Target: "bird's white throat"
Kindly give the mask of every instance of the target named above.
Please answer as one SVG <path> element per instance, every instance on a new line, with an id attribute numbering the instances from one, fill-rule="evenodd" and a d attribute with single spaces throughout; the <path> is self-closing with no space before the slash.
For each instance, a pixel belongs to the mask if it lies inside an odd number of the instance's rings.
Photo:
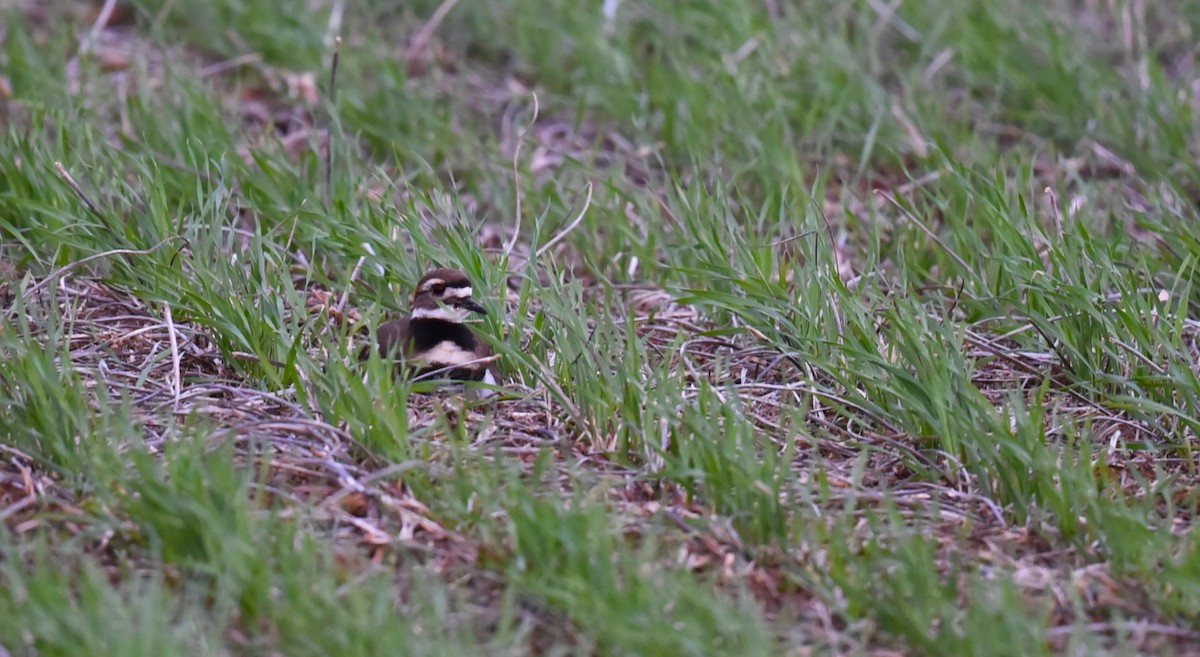
<path id="1" fill-rule="evenodd" d="M 455 323 L 462 323 L 466 320 L 469 310 L 447 306 L 440 306 L 436 308 L 418 308 L 413 310 L 411 314 L 411 319 L 437 319 Z"/>

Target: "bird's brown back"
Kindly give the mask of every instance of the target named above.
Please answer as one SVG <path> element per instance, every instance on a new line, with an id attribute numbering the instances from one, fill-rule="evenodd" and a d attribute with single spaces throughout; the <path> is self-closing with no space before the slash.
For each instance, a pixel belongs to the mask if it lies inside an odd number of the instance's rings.
<path id="1" fill-rule="evenodd" d="M 376 351 L 380 357 L 396 359 L 397 372 L 401 372 L 405 366 L 404 361 L 417 356 L 417 345 L 427 349 L 443 341 L 459 342 L 463 348 L 470 347 L 480 359 L 490 358 L 493 354 L 491 347 L 477 332 L 465 325 L 442 326 L 442 330 L 452 328 L 457 335 L 446 334 L 439 331 L 429 336 L 414 335 L 413 331 L 434 326 L 423 327 L 422 324 L 441 324 L 441 320 L 413 320 L 407 317 L 387 321 L 376 329 Z M 491 363 L 481 362 L 473 365 L 452 368 L 443 374 L 448 378 L 483 380 Z M 430 364 L 410 363 L 419 375 L 443 368 L 445 364 Z M 366 346 L 360 351 L 359 360 L 366 360 L 370 353 L 370 346 Z M 469 338 L 469 344 L 461 344 L 464 338 Z"/>

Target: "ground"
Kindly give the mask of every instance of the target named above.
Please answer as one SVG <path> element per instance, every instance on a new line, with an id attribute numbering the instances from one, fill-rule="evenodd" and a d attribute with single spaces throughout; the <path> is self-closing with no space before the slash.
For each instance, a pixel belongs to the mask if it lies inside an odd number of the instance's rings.
<path id="1" fill-rule="evenodd" d="M 1192 524 L 1200 499 L 1200 303 L 1196 299 L 1200 186 L 1200 5 L 1139 0 L 645 1 L 345 2 L 341 0 L 1 2 L 0 44 L 0 654 L 75 655 L 818 655 L 1200 655 L 1200 550 Z M 404 312 L 416 278 L 433 265 L 463 268 L 490 314 L 476 326 L 495 347 L 503 390 L 491 399 L 392 377 L 387 363 L 355 357 L 381 319 Z"/>

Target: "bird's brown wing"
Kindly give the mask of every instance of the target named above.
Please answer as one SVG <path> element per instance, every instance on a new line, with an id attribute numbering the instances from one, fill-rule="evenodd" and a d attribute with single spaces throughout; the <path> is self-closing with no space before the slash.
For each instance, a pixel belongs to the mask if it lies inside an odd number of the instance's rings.
<path id="1" fill-rule="evenodd" d="M 388 321 L 380 325 L 376 331 L 376 351 L 383 358 L 399 356 L 407 352 L 410 346 L 407 342 L 410 334 L 408 317 Z M 367 345 L 360 351 L 359 360 L 367 360 L 372 346 Z"/>
<path id="2" fill-rule="evenodd" d="M 491 357 L 494 353 L 489 343 L 477 332 L 475 334 L 475 349 L 480 359 Z M 496 377 L 495 362 L 486 362 L 479 366 L 477 375 L 473 377 L 477 380 L 483 380 L 490 369 L 493 373 L 493 378 Z"/>
<path id="3" fill-rule="evenodd" d="M 475 343 L 475 350 L 481 358 L 485 357 L 489 357 L 494 353 L 489 343 L 477 331 L 472 331 L 476 334 L 474 335 Z"/>

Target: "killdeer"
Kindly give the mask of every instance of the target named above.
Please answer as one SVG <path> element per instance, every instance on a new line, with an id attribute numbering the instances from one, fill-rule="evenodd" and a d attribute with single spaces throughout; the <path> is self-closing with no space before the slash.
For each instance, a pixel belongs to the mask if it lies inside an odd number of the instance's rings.
<path id="1" fill-rule="evenodd" d="M 485 308 L 472 299 L 472 284 L 466 274 L 455 269 L 440 268 L 428 272 L 418 282 L 413 295 L 410 315 L 382 323 L 376 330 L 377 352 L 384 358 L 397 358 L 396 371 L 400 373 L 410 370 L 418 377 L 479 381 L 495 386 L 496 380 L 489 357 L 493 354 L 489 345 L 464 322 L 471 312 L 486 314 Z M 364 347 L 359 360 L 368 357 L 369 350 Z M 484 389 L 479 391 L 482 396 L 489 396 L 493 391 Z"/>

